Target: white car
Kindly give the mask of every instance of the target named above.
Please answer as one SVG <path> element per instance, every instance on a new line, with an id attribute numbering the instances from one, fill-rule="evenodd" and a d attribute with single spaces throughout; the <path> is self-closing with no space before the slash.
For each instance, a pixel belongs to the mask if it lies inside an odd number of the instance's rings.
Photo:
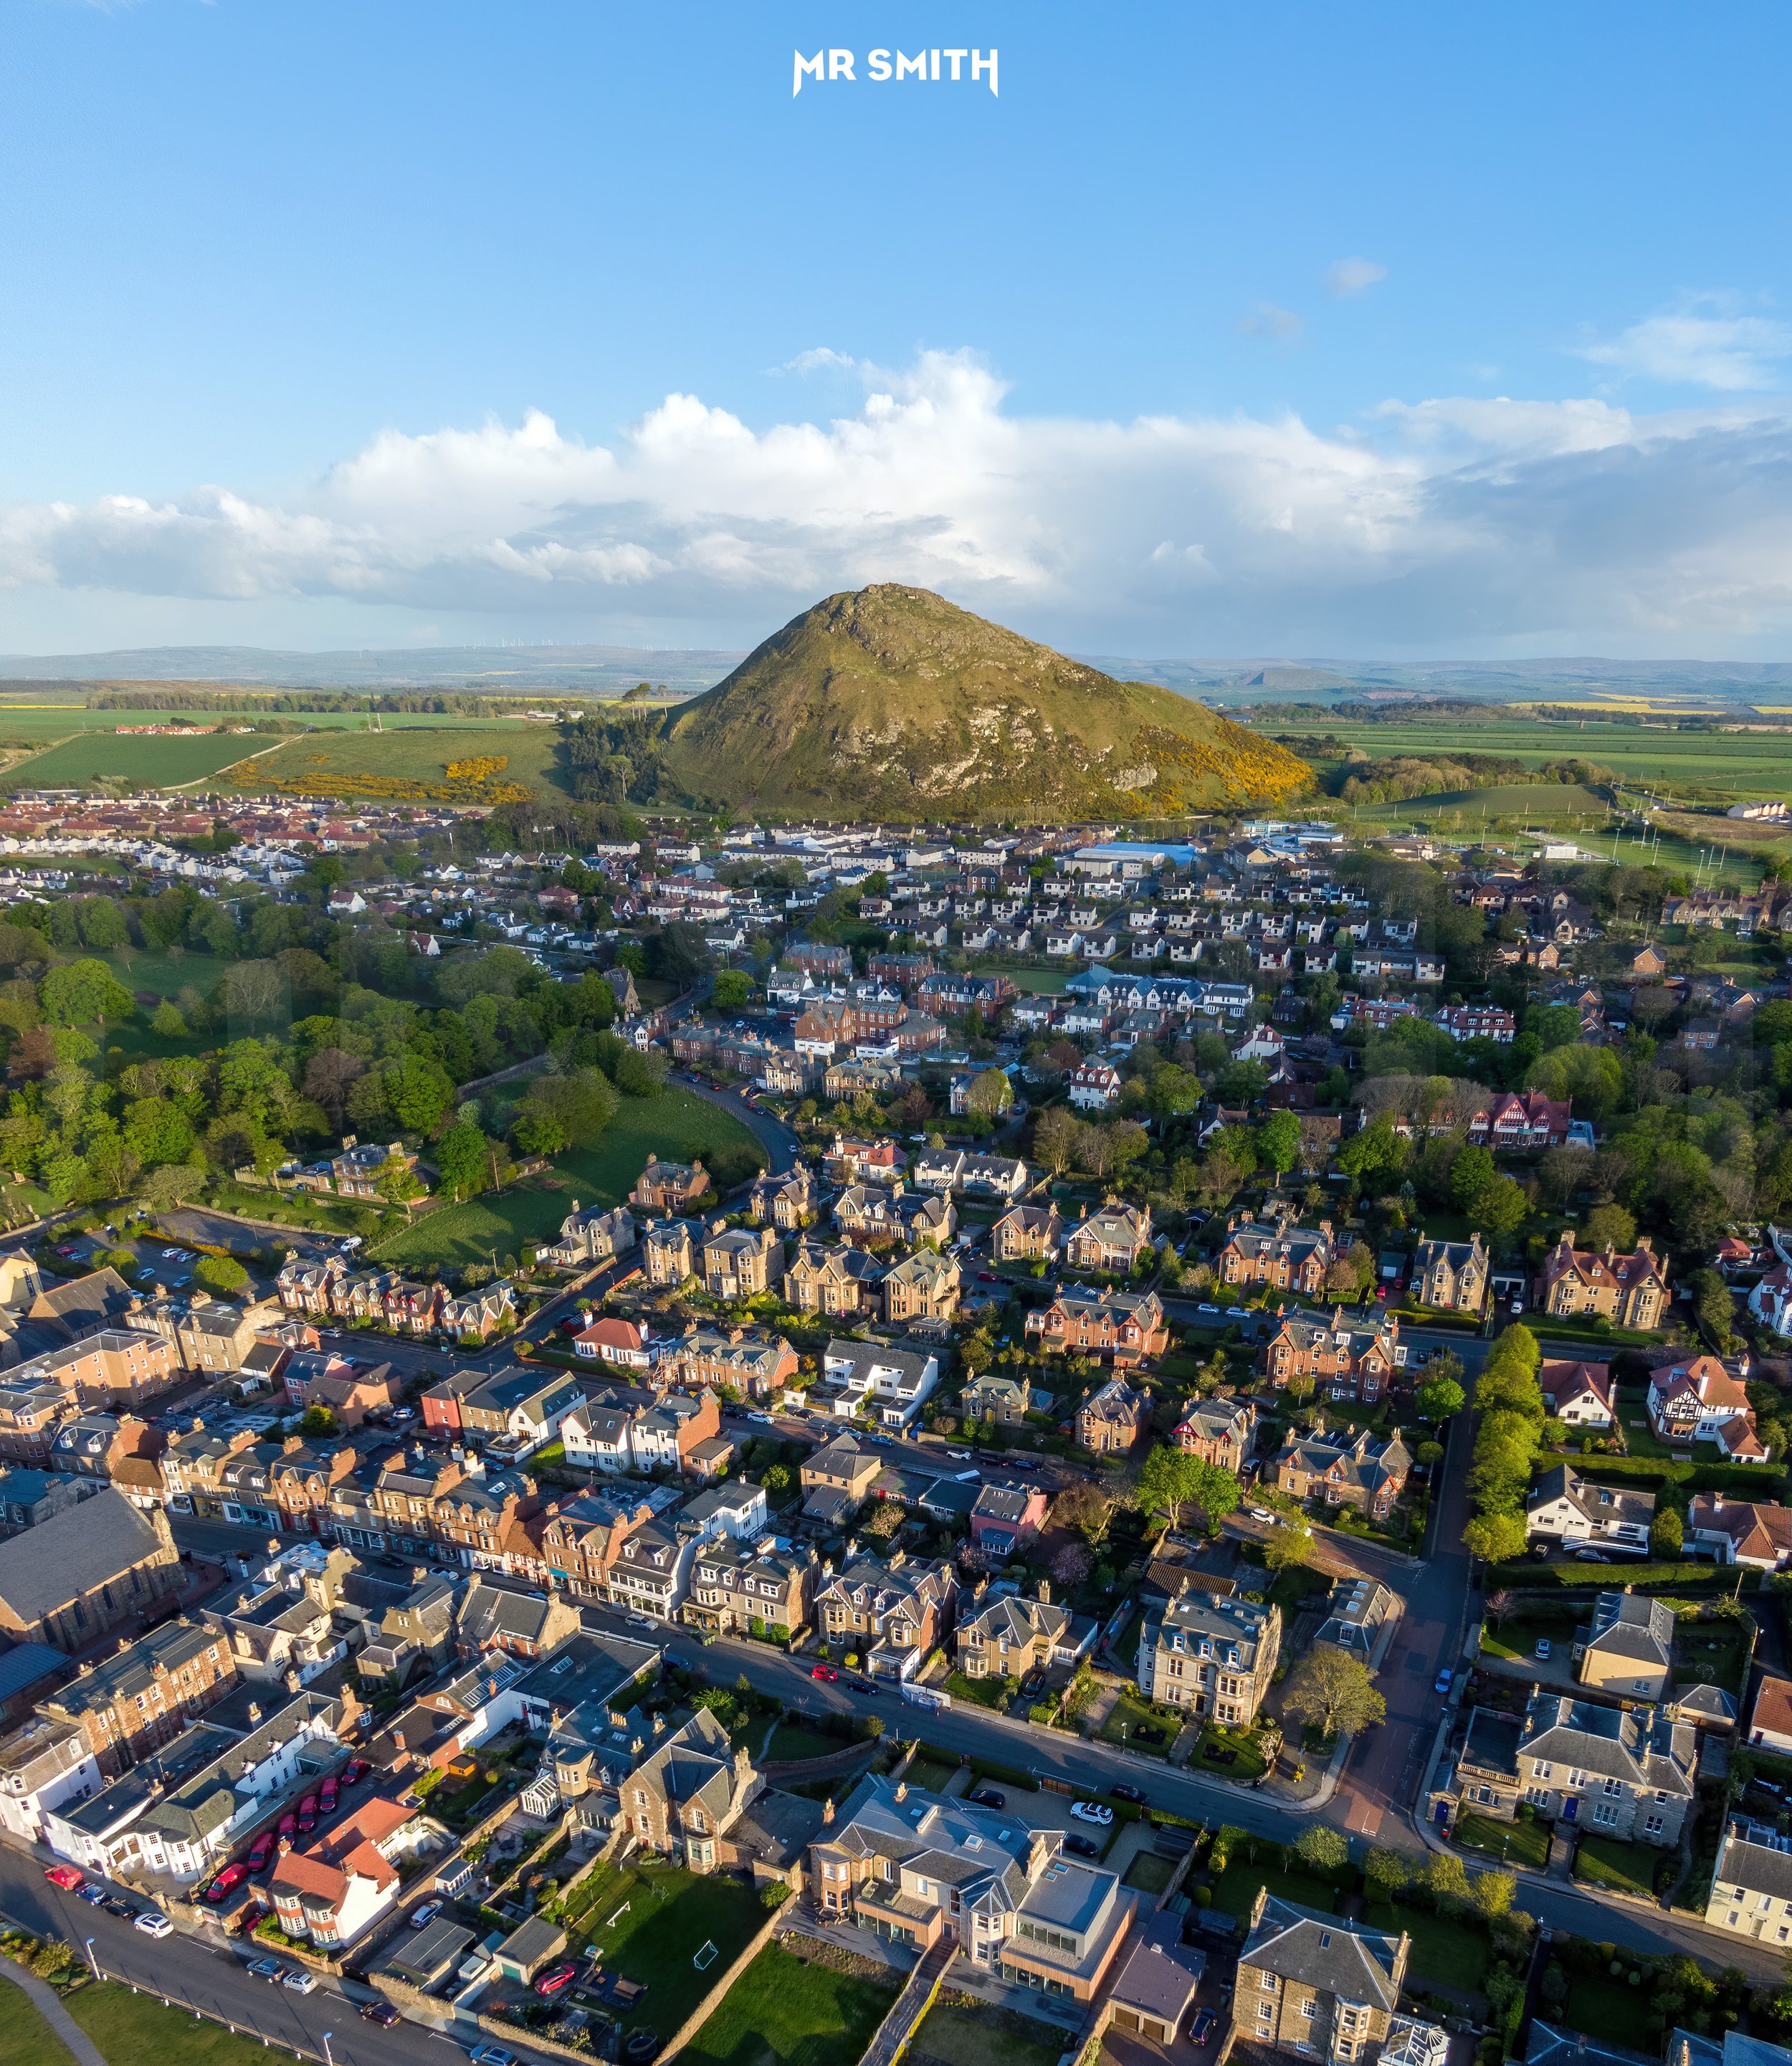
<path id="1" fill-rule="evenodd" d="M 162 1938 L 173 1934 L 173 1926 L 165 1914 L 155 1908 L 140 1911 L 135 1918 L 134 1927 L 152 1938 Z"/>
<path id="2" fill-rule="evenodd" d="M 1551 1655 L 1551 1641 L 1546 1637 L 1538 1639 L 1535 1648 L 1535 1657 L 1540 1661 L 1547 1661 Z"/>
<path id="3" fill-rule="evenodd" d="M 1078 1801 L 1071 1804 L 1070 1813 L 1073 1817 L 1102 1827 L 1111 1826 L 1114 1818 L 1112 1809 L 1103 1803 L 1092 1801 Z"/>
<path id="4" fill-rule="evenodd" d="M 775 1424 L 774 1416 L 763 1412 L 750 1412 L 746 1416 L 751 1423 L 765 1426 L 772 1426 Z"/>
<path id="5" fill-rule="evenodd" d="M 174 1259 L 181 1258 L 184 1252 L 179 1248 L 169 1247 L 164 1250 L 162 1253 L 164 1259 Z"/>
<path id="6" fill-rule="evenodd" d="M 441 1911 L 443 1903 L 439 1901 L 425 1902 L 414 1912 L 411 1918 L 411 1926 L 413 1930 L 421 1930 L 427 1926 Z"/>
<path id="7" fill-rule="evenodd" d="M 1220 1310 L 1217 1306 L 1211 1303 L 1203 1302 L 1199 1305 L 1197 1309 L 1199 1313 L 1209 1315 L 1218 1315 Z"/>
<path id="8" fill-rule="evenodd" d="M 297 1968 L 286 1973 L 281 1982 L 284 1987 L 299 1995 L 308 1995 L 317 1989 L 318 1983 L 316 1973 L 306 1969 Z"/>
<path id="9" fill-rule="evenodd" d="M 1262 1523 L 1273 1523 L 1274 1517 L 1270 1511 L 1258 1506 L 1253 1506 L 1247 1509 L 1250 1518 Z"/>

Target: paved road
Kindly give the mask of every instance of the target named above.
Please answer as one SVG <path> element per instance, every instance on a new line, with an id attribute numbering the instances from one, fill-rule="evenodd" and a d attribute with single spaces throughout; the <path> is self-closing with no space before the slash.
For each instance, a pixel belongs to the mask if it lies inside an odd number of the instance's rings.
<path id="1" fill-rule="evenodd" d="M 799 1136 L 774 1113 L 747 1104 L 742 1096 L 734 1091 L 714 1088 L 682 1071 L 674 1073 L 672 1082 L 729 1113 L 751 1131 L 770 1156 L 769 1173 L 779 1175 L 794 1169 L 803 1152 Z"/>

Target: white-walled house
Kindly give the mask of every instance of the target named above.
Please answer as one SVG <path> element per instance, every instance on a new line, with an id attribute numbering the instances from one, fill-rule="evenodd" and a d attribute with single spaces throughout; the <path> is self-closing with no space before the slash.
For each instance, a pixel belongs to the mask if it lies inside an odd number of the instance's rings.
<path id="1" fill-rule="evenodd" d="M 34 1716 L 0 1744 L 0 1826 L 29 1843 L 43 1841 L 45 1817 L 59 1808 L 84 1801 L 101 1787 L 103 1777 L 79 1724 Z"/>

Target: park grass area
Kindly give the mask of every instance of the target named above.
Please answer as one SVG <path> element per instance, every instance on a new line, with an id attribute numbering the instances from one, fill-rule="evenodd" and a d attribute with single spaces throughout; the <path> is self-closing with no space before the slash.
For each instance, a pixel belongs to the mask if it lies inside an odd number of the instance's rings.
<path id="1" fill-rule="evenodd" d="M 1576 1878 L 1592 1886 L 1648 1899 L 1653 1898 L 1653 1873 L 1661 1854 L 1655 1847 L 1584 1834 L 1580 1841 L 1573 1868 Z"/>
<path id="2" fill-rule="evenodd" d="M 761 1951 L 682 2052 L 683 2060 L 712 2066 L 856 2066 L 892 2003 L 904 1975 L 891 1971 L 888 1983 L 807 1962 L 775 1941 Z"/>
<path id="3" fill-rule="evenodd" d="M 1470 1813 L 1459 1816 L 1451 1833 L 1456 1844 L 1487 1854 L 1499 1861 L 1539 1871 L 1546 1868 L 1551 1843 L 1551 1825 L 1540 1821 L 1507 1822 L 1496 1818 Z"/>
<path id="4" fill-rule="evenodd" d="M 637 2007 L 625 2019 L 625 2028 L 649 2027 L 663 2039 L 673 2035 L 697 2003 L 726 1972 L 766 1918 L 766 1908 L 754 1891 L 730 1879 L 695 1874 L 668 1865 L 605 1865 L 574 1890 L 565 1926 L 605 1968 L 641 1984 L 646 1991 Z"/>
<path id="5" fill-rule="evenodd" d="M 70 2056 L 61 2039 L 53 2033 L 46 2020 L 21 1990 L 9 1985 L 0 1998 L 0 2066 L 60 2066 Z"/>
<path id="6" fill-rule="evenodd" d="M 1440 1914 L 1402 1903 L 1369 1904 L 1364 1918 L 1374 1928 L 1397 1934 L 1403 1930 L 1413 1938 L 1413 1947 L 1409 1971 L 1411 1977 L 1468 1993 L 1478 1989 L 1485 1975 L 1491 1943 L 1483 1924 Z"/>
<path id="7" fill-rule="evenodd" d="M 1158 1757 L 1167 1757 L 1179 1732 L 1182 1719 L 1155 1708 L 1131 1688 L 1123 1688 L 1101 1727 L 1101 1739 Z"/>
<path id="8" fill-rule="evenodd" d="M 621 1203 L 639 1178 L 650 1152 L 665 1160 L 685 1160 L 692 1147 L 706 1153 L 746 1148 L 764 1156 L 750 1131 L 730 1114 L 679 1088 L 669 1087 L 653 1099 L 622 1098 L 616 1118 L 597 1144 L 561 1154 L 545 1177 L 422 1214 L 407 1228 L 376 1246 L 381 1262 L 401 1266 L 431 1263 L 463 1265 L 520 1253 L 523 1243 L 553 1238 L 576 1198 L 583 1207 Z"/>
<path id="9" fill-rule="evenodd" d="M 205 779 L 253 755 L 263 742 L 247 734 L 127 735 L 95 731 L 57 743 L 17 764 L 6 776 L 6 785 L 33 788 L 75 787 L 107 780 L 127 780 L 147 787 L 180 787 Z"/>
<path id="10" fill-rule="evenodd" d="M 1610 2045 L 1652 2057 L 1661 2048 L 1660 2032 L 1650 2028 L 1651 1990 L 1642 1983 L 1632 1988 L 1626 1981 L 1602 1971 L 1572 1977 L 1567 2004 L 1558 2019 L 1568 2027 Z"/>
<path id="11" fill-rule="evenodd" d="M 556 759 L 559 746 L 556 728 L 520 720 L 487 719 L 451 724 L 440 721 L 390 730 L 305 735 L 282 742 L 265 740 L 253 764 L 237 769 L 227 786 L 261 793 L 277 786 L 284 793 L 374 796 L 368 783 L 416 784 L 439 788 L 447 784 L 448 762 L 483 756 L 504 756 L 508 764 L 492 778 L 499 783 L 520 784 L 535 793 L 564 798 L 570 793 Z"/>
<path id="12" fill-rule="evenodd" d="M 64 1999 L 68 2012 L 111 2066 L 136 2061 L 155 2066 L 266 2066 L 270 2055 L 258 2040 L 244 2037 L 145 1993 L 133 1994 L 128 1987 L 108 1982 L 77 1989 Z M 38 2053 L 37 2060 L 59 2056 L 59 2052 Z"/>
<path id="13" fill-rule="evenodd" d="M 763 1761 L 787 1762 L 828 1756 L 852 1746 L 845 1740 L 832 1737 L 786 1720 L 776 1724 L 761 1755 Z"/>
<path id="14" fill-rule="evenodd" d="M 1055 2066 L 1065 2048 L 1062 2032 L 1013 2011 L 992 2008 L 982 2003 L 969 2009 L 939 2002 L 928 2013 L 911 2041 L 908 2056 L 930 2058 L 945 2066 Z"/>
<path id="15" fill-rule="evenodd" d="M 216 955 L 177 948 L 168 953 L 127 946 L 96 956 L 109 967 L 122 985 L 131 990 L 152 992 L 165 999 L 175 999 L 182 989 L 189 988 L 208 998 L 220 982 L 229 962 Z"/>
<path id="16" fill-rule="evenodd" d="M 908 1768 L 905 1775 L 907 1784 L 912 1789 L 932 1793 L 940 1793 L 955 1775 L 957 1767 L 923 1757 L 916 1757 Z"/>
<path id="17" fill-rule="evenodd" d="M 1271 1897 L 1317 1913 L 1337 1912 L 1339 1901 L 1338 1889 L 1333 1885 L 1303 1873 L 1252 1864 L 1246 1859 L 1236 1859 L 1213 1883 L 1212 1906 L 1238 1918 L 1248 1914 L 1261 1886 Z"/>

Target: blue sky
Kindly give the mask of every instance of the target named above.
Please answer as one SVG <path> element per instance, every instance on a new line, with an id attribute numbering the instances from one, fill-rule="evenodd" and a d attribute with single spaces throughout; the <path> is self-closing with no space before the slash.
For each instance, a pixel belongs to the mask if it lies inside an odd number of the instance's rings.
<path id="1" fill-rule="evenodd" d="M 44 651 L 185 640 L 318 646 L 528 637 L 674 644 L 750 642 L 818 594 L 878 577 L 914 580 L 1078 650 L 1161 654 L 1490 655 L 1573 651 L 1779 658 L 1792 650 L 1792 327 L 1782 112 L 1792 22 L 1773 7 L 1201 6 L 582 4 L 16 0 L 0 24 L 0 649 Z M 865 79 L 875 47 L 999 48 L 1001 88 Z M 852 49 L 858 80 L 791 90 L 794 50 Z"/>

